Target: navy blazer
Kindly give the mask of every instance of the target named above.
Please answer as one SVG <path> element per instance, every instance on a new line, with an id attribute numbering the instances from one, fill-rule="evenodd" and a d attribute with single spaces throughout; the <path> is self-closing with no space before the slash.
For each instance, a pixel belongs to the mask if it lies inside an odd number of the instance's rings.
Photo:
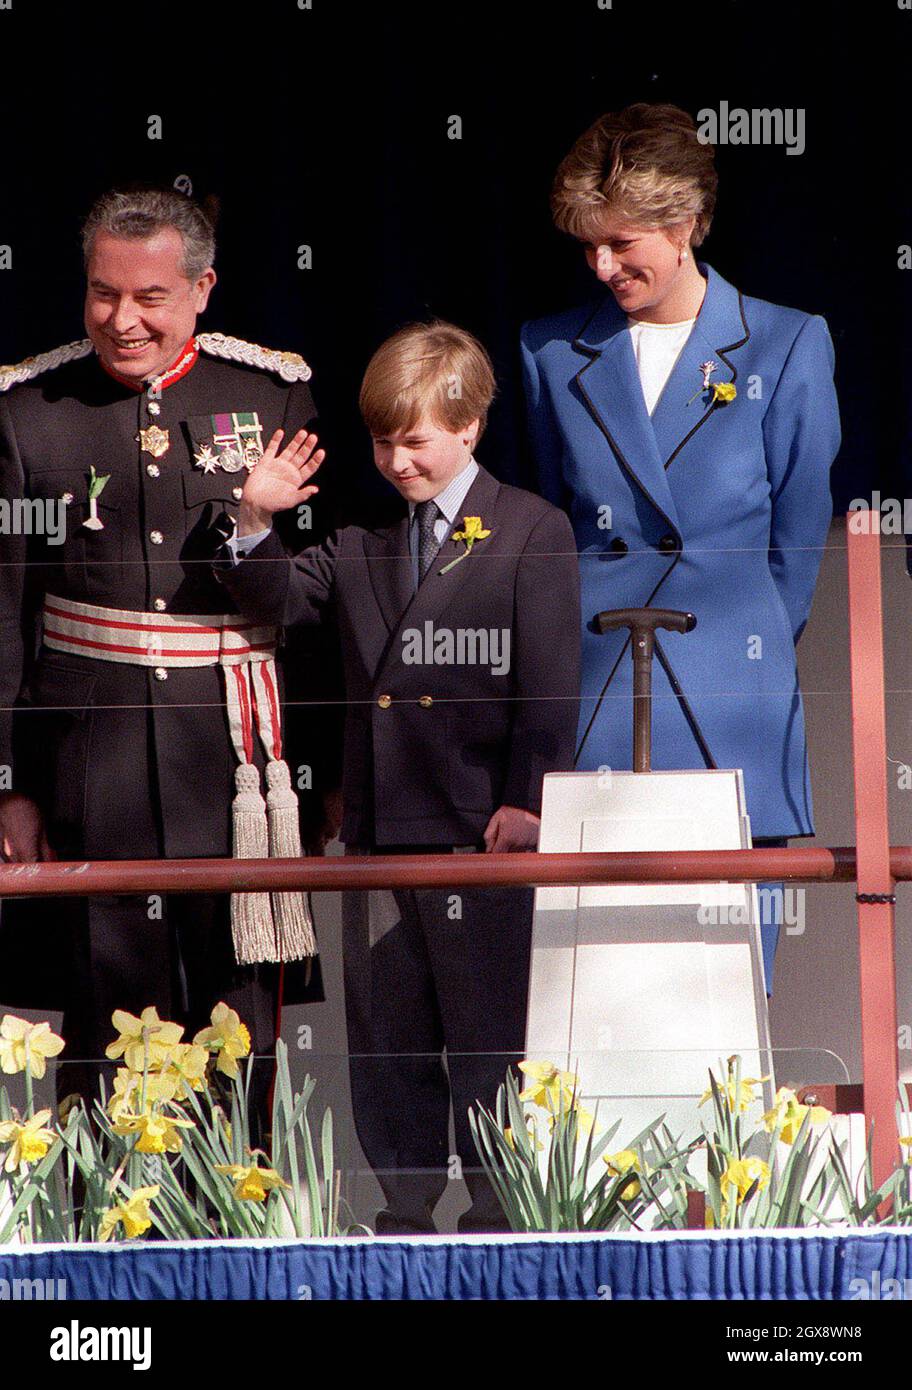
<path id="1" fill-rule="evenodd" d="M 645 405 L 626 317 L 610 292 L 587 306 L 523 325 L 522 344 L 529 427 L 543 495 L 569 511 L 581 560 L 583 668 L 578 768 L 631 767 L 632 664 L 623 632 L 597 636 L 590 624 L 600 610 L 647 605 L 695 612 L 698 627 L 690 634 L 659 633 L 654 667 L 653 766 L 658 769 L 742 767 L 754 836 L 781 837 L 813 833 L 811 794 L 795 645 L 806 623 L 832 510 L 827 476 L 841 440 L 830 337 L 824 319 L 743 295 L 710 267 L 699 265 L 708 287 L 694 327 L 650 418 Z M 723 404 L 701 390 L 703 362 L 714 361 L 713 382 L 735 384 L 735 398 Z"/>
<path id="2" fill-rule="evenodd" d="M 405 505 L 399 521 L 376 528 L 348 526 L 289 560 L 274 531 L 234 567 L 214 566 L 241 611 L 262 622 L 288 627 L 336 619 L 340 636 L 346 695 L 342 838 L 351 845 L 472 844 L 480 841 L 492 813 L 503 803 L 540 813 L 543 774 L 571 767 L 578 716 L 579 668 L 579 576 L 571 528 L 564 514 L 534 494 L 500 483 L 481 467 L 460 508 L 465 516 L 479 516 L 490 534 L 445 573 L 440 572 L 465 549 L 447 538 L 429 572 L 415 593 Z M 496 669 L 487 661 L 452 659 L 436 639 L 490 633 L 509 634 L 509 662 Z"/>

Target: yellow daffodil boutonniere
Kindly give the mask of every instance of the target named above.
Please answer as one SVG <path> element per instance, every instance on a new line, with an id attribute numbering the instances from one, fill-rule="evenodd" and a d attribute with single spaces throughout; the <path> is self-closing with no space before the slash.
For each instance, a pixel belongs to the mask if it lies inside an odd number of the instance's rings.
<path id="1" fill-rule="evenodd" d="M 707 392 L 711 392 L 710 406 L 730 404 L 737 396 L 737 391 L 733 382 L 723 383 L 712 382 L 710 378 L 718 368 L 716 363 L 711 359 L 699 365 L 703 380 L 701 386 L 687 402 L 688 407 L 699 396 Z"/>
<path id="2" fill-rule="evenodd" d="M 447 573 L 451 568 L 469 555 L 475 542 L 486 539 L 492 531 L 483 527 L 482 518 L 477 516 L 465 516 L 463 523 L 463 529 L 459 531 L 454 531 L 451 538 L 454 542 L 463 542 L 465 546 L 464 551 L 439 571 L 441 575 Z"/>
<path id="3" fill-rule="evenodd" d="M 726 404 L 730 402 L 736 398 L 737 392 L 735 385 L 732 383 L 714 383 L 711 388 L 713 393 L 713 403 Z"/>

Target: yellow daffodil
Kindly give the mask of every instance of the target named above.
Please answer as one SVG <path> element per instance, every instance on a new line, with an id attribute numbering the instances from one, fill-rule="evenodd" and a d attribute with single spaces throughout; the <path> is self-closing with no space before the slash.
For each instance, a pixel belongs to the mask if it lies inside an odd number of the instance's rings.
<path id="1" fill-rule="evenodd" d="M 264 1201 L 268 1191 L 277 1188 L 284 1188 L 290 1191 L 290 1185 L 282 1179 L 273 1169 L 237 1164 L 215 1165 L 215 1170 L 220 1173 L 228 1174 L 234 1182 L 234 1195 L 237 1199 L 260 1202 Z"/>
<path id="2" fill-rule="evenodd" d="M 40 1080 L 46 1074 L 46 1058 L 57 1056 L 65 1046 L 64 1040 L 52 1032 L 48 1021 L 34 1024 L 12 1015 L 5 1015 L 0 1022 L 0 1067 L 5 1074 L 14 1074 L 27 1069 L 33 1078 Z"/>
<path id="3" fill-rule="evenodd" d="M 239 1076 L 238 1060 L 250 1053 L 251 1041 L 248 1029 L 239 1019 L 239 1014 L 222 1001 L 211 1012 L 211 1026 L 198 1032 L 193 1039 L 194 1044 L 207 1048 L 216 1053 L 216 1068 L 233 1080 Z"/>
<path id="4" fill-rule="evenodd" d="M 24 1122 L 11 1119 L 0 1123 L 0 1143 L 10 1145 L 4 1164 L 5 1171 L 12 1172 L 18 1169 L 23 1170 L 31 1163 L 35 1163 L 46 1155 L 50 1146 L 58 1136 L 45 1126 L 52 1112 L 48 1109 L 43 1109 Z"/>
<path id="5" fill-rule="evenodd" d="M 184 1031 L 183 1027 L 175 1023 L 161 1020 L 155 1007 L 151 1006 L 143 1010 L 139 1018 L 123 1010 L 115 1010 L 112 1016 L 112 1022 L 120 1036 L 105 1049 L 105 1054 L 111 1061 L 123 1056 L 127 1067 L 134 1071 L 142 1072 L 148 1055 L 148 1068 L 156 1068 L 164 1064 L 168 1050 L 181 1041 Z"/>
<path id="6" fill-rule="evenodd" d="M 163 1073 L 174 1077 L 182 1094 L 186 1095 L 191 1089 L 197 1091 L 205 1089 L 206 1083 L 206 1069 L 209 1058 L 209 1052 L 205 1047 L 192 1043 L 181 1042 L 170 1048 L 165 1062 L 167 1070 Z"/>
<path id="7" fill-rule="evenodd" d="M 477 540 L 485 539 L 491 534 L 490 530 L 483 528 L 481 516 L 465 516 L 463 524 L 464 530 L 453 532 L 452 539 L 464 541 L 469 548 Z"/>
<path id="8" fill-rule="evenodd" d="M 530 1122 L 527 1127 L 528 1134 L 535 1151 L 543 1151 L 544 1147 L 537 1135 L 534 1124 L 529 1116 Z M 516 1153 L 516 1148 L 512 1128 L 508 1126 L 503 1131 L 509 1147 Z"/>
<path id="9" fill-rule="evenodd" d="M 182 1128 L 192 1128 L 194 1122 L 183 1117 L 150 1111 L 140 1113 L 122 1112 L 112 1127 L 114 1132 L 121 1135 L 140 1134 L 135 1148 L 138 1152 L 150 1154 L 173 1153 L 179 1152 L 182 1145 L 182 1139 L 178 1131 Z"/>
<path id="10" fill-rule="evenodd" d="M 117 1203 L 102 1215 L 99 1232 L 99 1241 L 106 1241 L 113 1238 L 117 1225 L 123 1223 L 125 1238 L 133 1238 L 142 1234 L 152 1225 L 149 1209 L 150 1202 L 159 1194 L 160 1189 L 159 1184 L 136 1189 L 128 1200 Z"/>
<path id="11" fill-rule="evenodd" d="M 75 1092 L 70 1092 L 57 1104 L 57 1118 L 61 1126 L 67 1126 L 72 1111 L 85 1107 L 84 1097 Z"/>
<path id="12" fill-rule="evenodd" d="M 138 1109 L 143 1092 L 143 1073 L 120 1067 L 115 1076 L 113 1086 L 114 1092 L 108 1104 L 109 1115 L 115 1120 Z M 154 1104 L 175 1100 L 180 1086 L 180 1077 L 173 1072 L 151 1073 L 146 1076 L 145 1095 L 146 1109 Z"/>
<path id="13" fill-rule="evenodd" d="M 781 1086 L 776 1093 L 774 1108 L 764 1114 L 762 1118 L 766 1129 L 771 1133 L 781 1124 L 779 1139 L 787 1145 L 793 1144 L 800 1130 L 805 1117 L 810 1111 L 810 1125 L 817 1126 L 826 1124 L 831 1117 L 831 1113 L 827 1108 L 820 1106 L 810 1107 L 800 1102 L 795 1091 Z"/>
<path id="14" fill-rule="evenodd" d="M 770 1178 L 770 1170 L 768 1165 L 758 1157 L 753 1156 L 743 1159 L 731 1159 L 720 1180 L 720 1185 L 724 1191 L 728 1187 L 735 1188 L 737 1195 L 737 1204 L 741 1203 L 754 1182 L 758 1182 L 758 1190 L 762 1190 L 768 1185 Z"/>
<path id="15" fill-rule="evenodd" d="M 573 1103 L 572 1092 L 564 1094 L 563 1116 L 568 1116 L 572 1110 L 576 1117 L 578 1136 L 587 1136 L 592 1131 L 594 1124 L 594 1118 L 593 1114 L 580 1105 Z M 559 1110 L 548 1115 L 549 1128 L 552 1133 L 560 1115 Z"/>
<path id="16" fill-rule="evenodd" d="M 737 1109 L 740 1114 L 746 1111 L 757 1097 L 756 1088 L 769 1079 L 767 1075 L 761 1078 L 743 1078 L 739 1083 L 736 1095 L 736 1087 L 734 1079 L 730 1077 L 719 1089 L 728 1096 L 728 1108 L 732 1113 Z M 705 1090 L 698 1104 L 702 1105 L 712 1098 L 712 1088 Z"/>
<path id="17" fill-rule="evenodd" d="M 603 1155 L 603 1160 L 606 1164 L 611 1175 L 617 1177 L 632 1170 L 638 1172 L 642 1171 L 639 1157 L 634 1150 L 625 1149 L 611 1155 Z M 620 1194 L 621 1200 L 632 1200 L 641 1192 L 641 1184 L 637 1177 L 626 1183 Z"/>
<path id="18" fill-rule="evenodd" d="M 711 404 L 725 404 L 735 399 L 737 392 L 734 383 L 715 383 L 711 381 L 711 376 L 718 368 L 716 362 L 710 359 L 700 364 L 699 369 L 702 375 L 702 384 L 686 403 L 688 405 L 709 390 L 712 394 Z"/>
<path id="19" fill-rule="evenodd" d="M 534 1083 L 521 1092 L 518 1098 L 522 1101 L 528 1101 L 553 1113 L 559 1112 L 563 1100 L 563 1109 L 567 1110 L 573 1103 L 578 1078 L 572 1073 L 560 1071 L 553 1063 L 525 1061 L 519 1064 L 519 1069 Z"/>
<path id="20" fill-rule="evenodd" d="M 475 542 L 486 538 L 491 534 L 491 530 L 483 527 L 482 518 L 478 516 L 465 516 L 463 520 L 463 529 L 452 533 L 451 540 L 455 542 L 463 542 L 465 548 L 461 554 L 440 569 L 442 575 L 469 555 Z"/>

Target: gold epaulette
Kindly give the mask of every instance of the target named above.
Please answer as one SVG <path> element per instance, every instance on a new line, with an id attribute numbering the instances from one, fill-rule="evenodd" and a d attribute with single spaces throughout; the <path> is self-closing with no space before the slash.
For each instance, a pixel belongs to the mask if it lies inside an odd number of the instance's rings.
<path id="1" fill-rule="evenodd" d="M 286 382 L 308 381 L 312 374 L 311 369 L 299 354 L 270 349 L 233 337 L 218 333 L 203 333 L 195 335 L 199 350 L 213 356 L 275 372 Z"/>
<path id="2" fill-rule="evenodd" d="M 17 385 L 30 380 L 45 372 L 56 368 L 66 363 L 86 357 L 94 350 L 91 340 L 84 339 L 69 343 L 48 352 L 29 357 L 17 364 L 0 366 L 0 392 L 6 391 Z"/>

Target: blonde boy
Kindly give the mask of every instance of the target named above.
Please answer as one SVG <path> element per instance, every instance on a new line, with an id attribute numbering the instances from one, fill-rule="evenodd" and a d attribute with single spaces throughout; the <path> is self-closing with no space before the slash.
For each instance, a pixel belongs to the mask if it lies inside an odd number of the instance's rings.
<path id="1" fill-rule="evenodd" d="M 216 566 L 220 577 L 245 615 L 286 627 L 335 619 L 339 629 L 346 683 L 342 837 L 349 853 L 509 852 L 536 848 L 543 774 L 572 766 L 578 695 L 579 639 L 578 564 L 570 525 L 563 513 L 537 496 L 500 483 L 473 457 L 494 392 L 493 370 L 482 346 L 463 329 L 438 322 L 406 326 L 378 349 L 367 368 L 359 399 L 378 468 L 404 499 L 398 520 L 378 528 L 348 526 L 290 560 L 270 527 L 272 516 L 318 491 L 309 481 L 320 464 L 314 436 L 300 432 L 283 449 L 278 431 L 244 487 L 233 556 Z M 467 1120 L 469 1105 L 491 1104 L 508 1064 L 523 1052 L 531 919 L 530 888 L 434 888 L 345 895 L 345 977 L 353 1101 L 359 1137 L 387 1198 L 376 1228 L 384 1232 L 433 1232 L 432 1211 L 453 1168 L 448 1143 L 449 1106 L 453 1104 L 458 1155 L 473 1202 L 459 1229 L 497 1229 L 504 1221 L 474 1152 Z"/>

